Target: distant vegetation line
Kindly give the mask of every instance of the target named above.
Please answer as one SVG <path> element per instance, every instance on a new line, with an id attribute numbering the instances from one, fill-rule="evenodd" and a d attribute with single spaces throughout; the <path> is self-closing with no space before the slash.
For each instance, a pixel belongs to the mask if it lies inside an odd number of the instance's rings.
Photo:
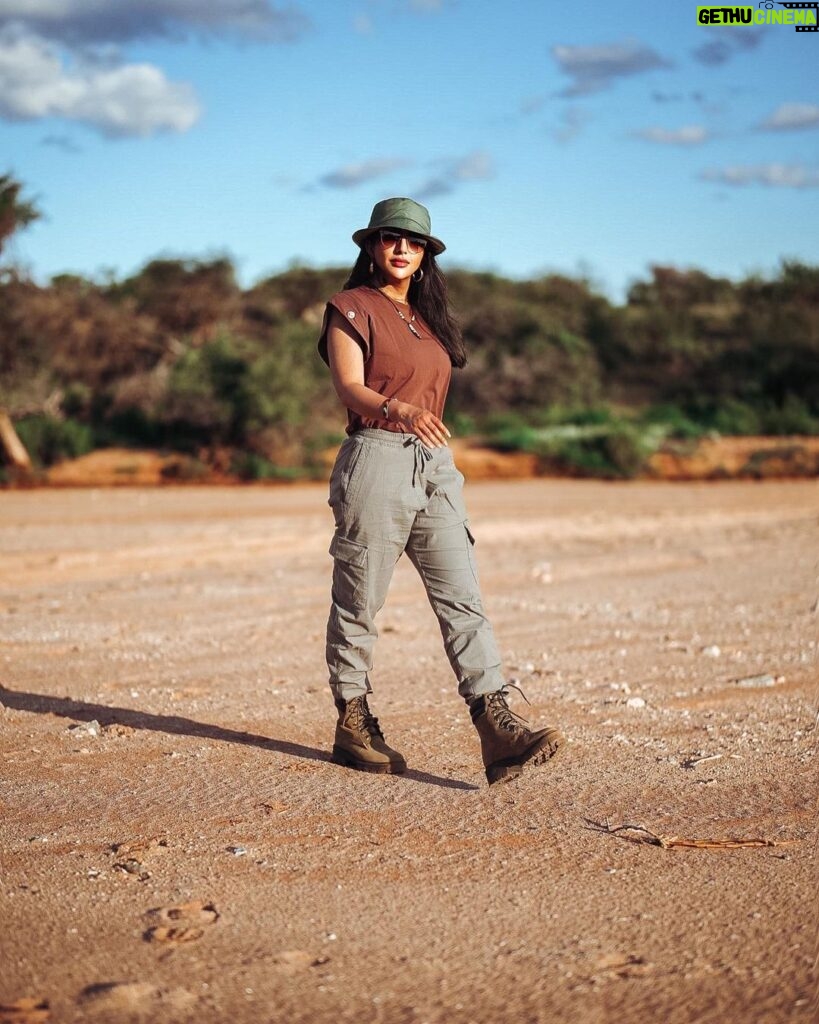
<path id="1" fill-rule="evenodd" d="M 773 277 L 732 281 L 697 271 L 652 266 L 648 280 L 633 284 L 623 304 L 612 304 L 584 280 L 554 274 L 524 282 L 459 270 L 448 272 L 451 296 L 464 330 L 470 363 L 454 377 L 447 417 L 457 435 L 481 435 L 500 447 L 533 450 L 549 465 L 600 476 L 633 476 L 656 447 L 714 431 L 724 434 L 819 434 L 819 268 L 787 260 Z M 65 274 L 40 287 L 12 266 L 0 271 L 0 402 L 38 466 L 105 446 L 148 447 L 185 453 L 188 473 L 226 472 L 248 479 L 309 474 L 318 466 L 318 453 L 342 435 L 343 416 L 315 347 L 326 298 L 341 286 L 348 269 L 295 266 L 248 289 L 240 289 L 230 260 L 158 260 L 123 280 L 103 283 Z"/>

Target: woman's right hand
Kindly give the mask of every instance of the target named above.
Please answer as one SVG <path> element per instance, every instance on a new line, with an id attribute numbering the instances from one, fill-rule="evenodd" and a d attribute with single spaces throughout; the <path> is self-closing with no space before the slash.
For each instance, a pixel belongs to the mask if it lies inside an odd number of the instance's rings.
<path id="1" fill-rule="evenodd" d="M 391 404 L 389 412 L 391 421 L 398 423 L 406 429 L 417 436 L 428 448 L 434 448 L 446 446 L 447 440 L 452 435 L 441 420 L 429 410 L 406 403 L 396 401 Z"/>

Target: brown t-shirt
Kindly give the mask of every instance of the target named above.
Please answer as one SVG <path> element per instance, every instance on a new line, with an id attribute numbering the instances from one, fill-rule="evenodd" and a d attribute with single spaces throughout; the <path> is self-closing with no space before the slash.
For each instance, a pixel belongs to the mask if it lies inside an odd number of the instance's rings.
<path id="1" fill-rule="evenodd" d="M 318 347 L 322 359 L 329 365 L 327 350 L 327 332 L 331 310 L 337 309 L 354 330 L 364 355 L 364 384 L 386 398 L 392 398 L 428 409 L 441 419 L 451 377 L 451 361 L 448 353 L 418 314 L 412 325 L 421 337 L 416 337 L 398 314 L 395 304 L 378 290 L 367 286 L 360 287 L 339 292 L 328 301 Z M 348 409 L 347 434 L 363 428 L 374 428 L 403 432 L 401 425 L 381 419 L 368 419 Z M 410 315 L 406 307 L 398 306 L 408 320 Z"/>

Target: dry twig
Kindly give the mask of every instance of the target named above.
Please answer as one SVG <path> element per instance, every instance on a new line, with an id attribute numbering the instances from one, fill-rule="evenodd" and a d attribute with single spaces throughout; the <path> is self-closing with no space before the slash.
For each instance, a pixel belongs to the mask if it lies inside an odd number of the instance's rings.
<path id="1" fill-rule="evenodd" d="M 609 835 L 618 835 L 631 842 L 655 845 L 665 849 L 680 848 L 717 849 L 762 848 L 796 844 L 799 840 L 794 839 L 774 840 L 762 838 L 751 838 L 695 839 L 676 836 L 666 836 L 655 833 L 641 825 L 626 823 L 616 826 L 587 820 L 588 825 L 594 829 Z"/>
<path id="2" fill-rule="evenodd" d="M 694 768 L 701 764 L 723 758 L 723 753 L 717 753 L 715 754 L 696 757 L 692 757 L 683 762 L 683 767 L 688 768 Z"/>

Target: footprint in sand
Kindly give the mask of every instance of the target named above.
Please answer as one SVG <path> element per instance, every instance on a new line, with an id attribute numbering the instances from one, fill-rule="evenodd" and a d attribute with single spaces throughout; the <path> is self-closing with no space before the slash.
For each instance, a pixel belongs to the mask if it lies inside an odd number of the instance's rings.
<path id="1" fill-rule="evenodd" d="M 79 1002 L 85 1015 L 90 1019 L 114 1020 L 119 1024 L 153 1024 L 158 1021 L 168 1024 L 178 1024 L 196 1019 L 195 1008 L 198 1000 L 194 994 L 180 988 L 164 989 L 146 982 L 115 982 L 90 985 L 79 996 Z"/>
<path id="2" fill-rule="evenodd" d="M 146 868 L 145 861 L 158 853 L 167 851 L 168 845 L 167 840 L 156 838 L 142 840 L 135 840 L 112 845 L 111 849 L 119 858 L 113 865 L 113 870 L 136 877 L 141 881 L 146 881 L 151 878 L 151 872 Z"/>
<path id="3" fill-rule="evenodd" d="M 43 999 L 26 997 L 13 1002 L 0 1004 L 0 1024 L 45 1024 L 51 1019 L 48 1001 Z"/>
<path id="4" fill-rule="evenodd" d="M 197 940 L 202 937 L 206 929 L 218 920 L 219 915 L 213 904 L 199 901 L 195 901 L 172 907 L 151 909 L 147 913 L 148 920 L 158 922 L 150 926 L 143 935 L 146 941 L 160 942 L 172 944 L 181 944 Z"/>

